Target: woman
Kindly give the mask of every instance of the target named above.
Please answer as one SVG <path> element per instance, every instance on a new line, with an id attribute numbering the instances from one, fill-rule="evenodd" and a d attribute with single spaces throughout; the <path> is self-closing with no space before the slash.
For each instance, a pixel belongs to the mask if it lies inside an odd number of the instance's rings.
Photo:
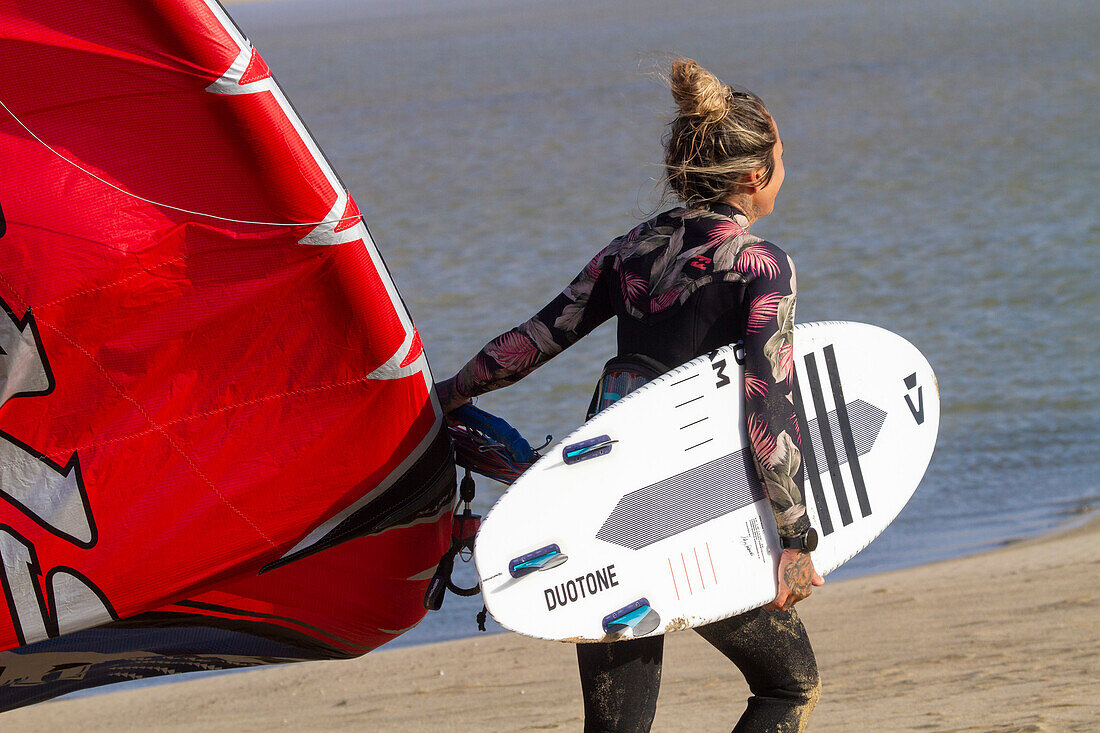
<path id="1" fill-rule="evenodd" d="M 690 59 L 674 60 L 668 80 L 679 109 L 665 140 L 666 181 L 685 206 L 662 213 L 620 237 L 593 258 L 567 288 L 533 318 L 490 342 L 453 377 L 437 386 L 444 411 L 450 411 L 477 395 L 515 382 L 614 315 L 620 360 L 612 360 L 619 371 L 636 366 L 636 382 L 732 342 L 744 341 L 744 387 L 748 431 L 755 464 L 769 498 L 785 548 L 779 566 L 779 591 L 772 604 L 695 630 L 741 668 L 753 693 L 735 731 L 801 731 L 820 693 L 816 662 L 803 625 L 791 607 L 823 582 L 804 547 L 810 532 L 802 491 L 801 444 L 793 407 L 793 324 L 796 287 L 794 265 L 781 249 L 748 233 L 751 223 L 771 212 L 784 178 L 782 144 L 775 122 L 758 96 L 728 87 Z M 587 731 L 648 731 L 652 722 L 660 681 L 663 635 L 626 642 L 577 645 Z"/>

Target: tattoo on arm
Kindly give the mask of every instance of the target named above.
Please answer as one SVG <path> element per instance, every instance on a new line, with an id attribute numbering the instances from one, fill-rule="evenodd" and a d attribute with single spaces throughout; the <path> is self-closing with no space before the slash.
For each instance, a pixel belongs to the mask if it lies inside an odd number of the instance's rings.
<path id="1" fill-rule="evenodd" d="M 811 594 L 811 585 L 812 574 L 808 571 L 811 559 L 809 554 L 800 552 L 797 557 L 786 565 L 784 572 L 784 581 L 790 590 L 791 594 L 801 599 Z"/>

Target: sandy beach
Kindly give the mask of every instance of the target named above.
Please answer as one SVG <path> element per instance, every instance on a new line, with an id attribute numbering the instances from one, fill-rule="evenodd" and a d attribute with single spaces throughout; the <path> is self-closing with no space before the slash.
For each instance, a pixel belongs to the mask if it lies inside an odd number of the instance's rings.
<path id="1" fill-rule="evenodd" d="M 1100 517 L 1082 526 L 981 554 L 901 571 L 827 584 L 799 608 L 818 655 L 825 692 L 808 728 L 813 731 L 1095 731 L 1100 712 Z M 50 702 L 0 716 L 5 731 L 254 731 L 276 729 L 315 731 L 507 731 L 581 728 L 581 705 L 572 646 L 500 634 L 433 645 L 376 652 L 355 660 L 269 668 L 137 690 Z M 719 731 L 731 729 L 749 693 L 735 669 L 693 632 L 670 635 L 655 731 Z"/>

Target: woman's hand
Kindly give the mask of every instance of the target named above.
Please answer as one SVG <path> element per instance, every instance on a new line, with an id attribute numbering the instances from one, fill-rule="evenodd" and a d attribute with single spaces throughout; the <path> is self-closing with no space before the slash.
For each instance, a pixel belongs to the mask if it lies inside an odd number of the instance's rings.
<path id="1" fill-rule="evenodd" d="M 436 383 L 435 387 L 443 413 L 448 413 L 469 402 L 469 398 L 463 397 L 459 394 L 455 388 L 455 378 L 453 377 L 442 382 Z"/>
<path id="2" fill-rule="evenodd" d="M 808 597 L 812 592 L 812 586 L 822 586 L 825 581 L 814 569 L 810 553 L 795 549 L 783 550 L 778 569 L 778 592 L 776 598 L 764 607 L 769 610 L 786 610 L 791 608 L 798 602 Z"/>

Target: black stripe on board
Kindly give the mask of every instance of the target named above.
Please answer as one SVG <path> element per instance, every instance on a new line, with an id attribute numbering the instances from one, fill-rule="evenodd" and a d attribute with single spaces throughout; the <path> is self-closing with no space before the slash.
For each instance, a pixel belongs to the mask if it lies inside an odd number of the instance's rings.
<path id="1" fill-rule="evenodd" d="M 869 516 L 871 512 L 866 488 L 859 461 L 859 454 L 854 441 L 852 429 L 847 408 L 842 389 L 836 361 L 834 347 L 830 344 L 824 348 L 823 352 L 836 406 L 839 428 L 848 460 L 848 465 L 852 475 L 858 503 L 863 517 Z"/>
<path id="2" fill-rule="evenodd" d="M 826 458 L 827 465 L 841 517 L 842 523 L 846 526 L 853 521 L 848 501 L 845 492 L 832 430 L 825 405 L 815 357 L 812 353 L 805 355 L 806 370 L 816 414 L 819 416 L 818 425 Z"/>
<path id="3" fill-rule="evenodd" d="M 833 530 L 833 526 L 820 478 L 820 470 L 817 464 L 813 440 L 809 427 L 797 379 L 795 379 L 793 385 L 793 396 L 799 432 L 803 437 L 802 456 L 805 466 L 804 473 L 810 484 L 821 527 L 822 536 L 829 535 Z"/>
<path id="4" fill-rule="evenodd" d="M 709 419 L 709 417 L 703 417 L 688 424 L 680 427 L 679 429 L 682 430 L 687 428 L 698 424 Z"/>
<path id="5" fill-rule="evenodd" d="M 685 449 L 684 448 L 685 452 L 713 441 L 713 438 L 709 438 Z"/>

